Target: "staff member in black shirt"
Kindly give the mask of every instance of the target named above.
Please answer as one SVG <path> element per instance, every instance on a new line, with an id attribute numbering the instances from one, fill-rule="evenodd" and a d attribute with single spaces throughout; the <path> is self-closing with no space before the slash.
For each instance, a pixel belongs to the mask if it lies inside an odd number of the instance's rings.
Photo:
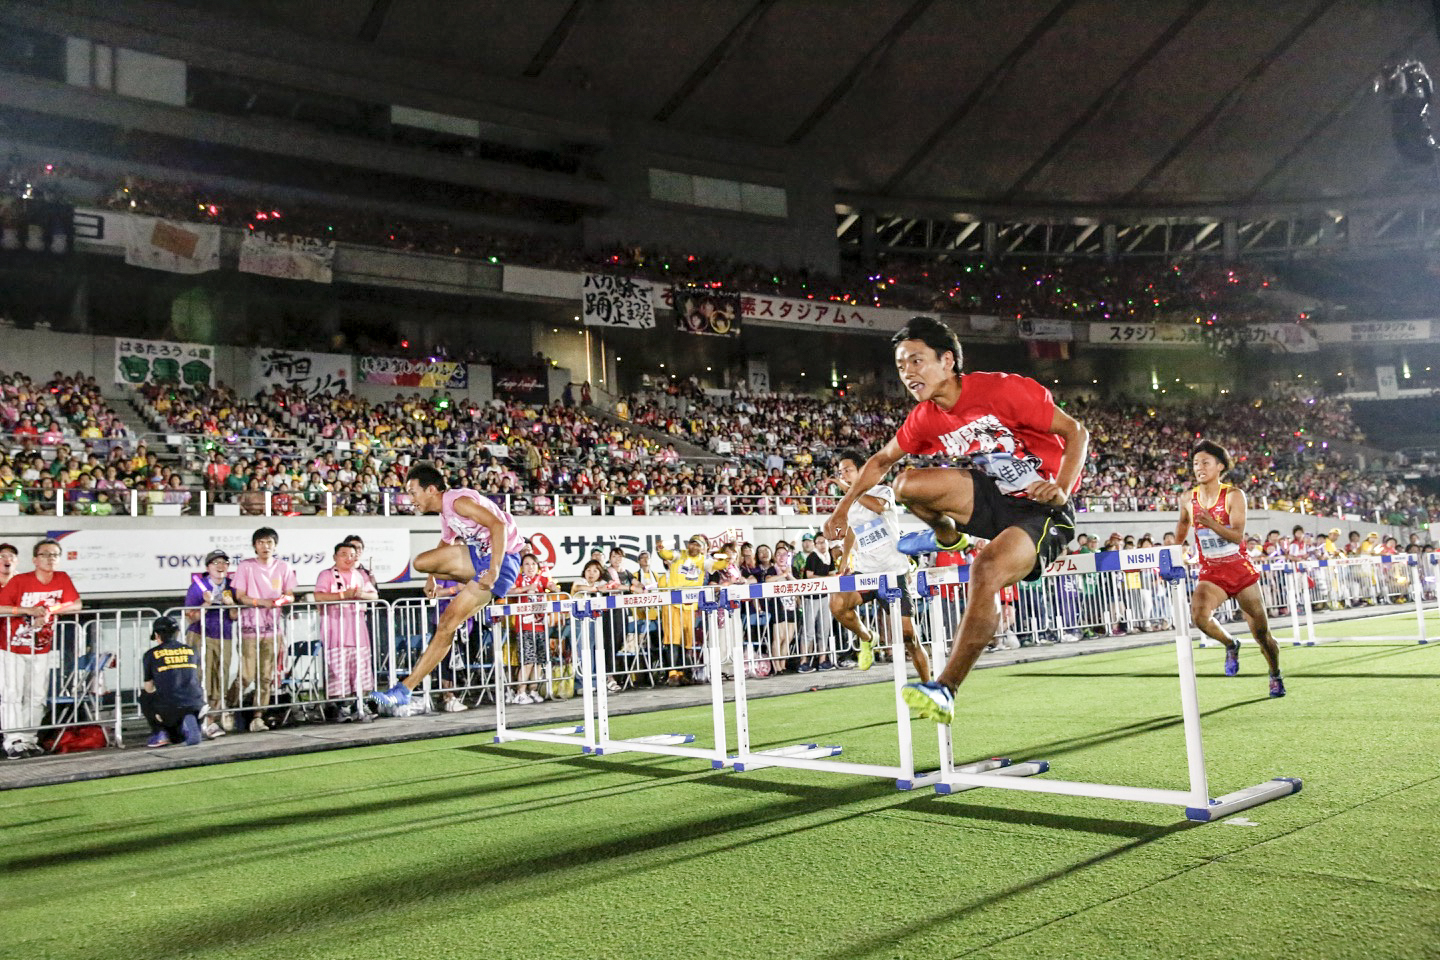
<path id="1" fill-rule="evenodd" d="M 188 745 L 198 745 L 203 738 L 197 715 L 207 702 L 200 680 L 200 667 L 197 652 L 179 639 L 179 625 L 168 616 L 155 619 L 152 629 L 152 640 L 157 644 L 143 656 L 143 688 L 140 698 L 140 706 L 153 731 L 146 747 L 164 747 L 181 740 Z"/>

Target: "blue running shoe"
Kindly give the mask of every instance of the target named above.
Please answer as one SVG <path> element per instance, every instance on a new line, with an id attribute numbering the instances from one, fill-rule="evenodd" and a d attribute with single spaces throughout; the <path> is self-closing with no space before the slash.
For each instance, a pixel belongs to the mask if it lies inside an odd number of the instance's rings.
<path id="1" fill-rule="evenodd" d="M 898 541 L 897 548 L 901 553 L 912 556 L 927 553 L 937 552 L 938 548 L 933 530 L 927 530 L 903 534 Z"/>
<path id="2" fill-rule="evenodd" d="M 402 683 L 398 683 L 385 691 L 373 691 L 370 695 L 369 700 L 376 708 L 378 713 L 383 716 L 396 716 L 399 708 L 410 703 L 411 697 L 409 689 Z"/>
<path id="3" fill-rule="evenodd" d="M 1282 675 L 1272 675 L 1269 680 L 1269 696 L 1272 698 L 1281 698 L 1287 695 Z"/>
<path id="4" fill-rule="evenodd" d="M 1238 642 L 1226 649 L 1224 665 L 1224 675 L 1231 677 L 1238 675 L 1239 669 L 1239 655 L 1240 647 Z"/>
<path id="5" fill-rule="evenodd" d="M 815 666 L 808 662 L 804 662 L 797 667 L 797 672 L 802 673 L 810 673 L 815 671 Z"/>
<path id="6" fill-rule="evenodd" d="M 156 748 L 171 746 L 171 741 L 166 731 L 162 729 L 154 732 L 146 742 L 147 748 Z"/>
<path id="7" fill-rule="evenodd" d="M 969 536 L 960 533 L 957 543 L 948 546 L 940 545 L 934 530 L 927 530 L 905 534 L 900 537 L 897 544 L 897 548 L 901 553 L 912 556 L 951 550 L 962 550 L 968 548 L 970 544 Z"/>
<path id="8" fill-rule="evenodd" d="M 182 721 L 181 727 L 186 745 L 191 746 L 197 745 L 202 741 L 203 737 L 197 717 L 192 714 L 187 714 Z"/>
<path id="9" fill-rule="evenodd" d="M 947 688 L 936 682 L 928 683 L 913 683 L 905 685 L 902 690 L 902 698 L 907 705 L 919 711 L 921 717 L 930 718 L 939 723 L 949 724 L 953 722 L 954 711 L 953 695 Z"/>

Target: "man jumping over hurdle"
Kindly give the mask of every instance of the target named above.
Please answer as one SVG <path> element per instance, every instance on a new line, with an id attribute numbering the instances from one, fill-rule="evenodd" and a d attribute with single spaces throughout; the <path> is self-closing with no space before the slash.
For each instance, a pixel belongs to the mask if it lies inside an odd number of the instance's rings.
<path id="1" fill-rule="evenodd" d="M 852 503 L 847 515 L 848 529 L 841 552 L 841 573 L 892 574 L 892 585 L 901 588 L 900 604 L 902 633 L 905 647 L 913 662 L 922 683 L 930 680 L 929 662 L 923 647 L 917 643 L 913 621 L 913 605 L 906 580 L 910 567 L 909 558 L 899 550 L 900 528 L 894 493 L 889 486 L 877 483 Z M 873 666 L 875 637 L 859 616 L 858 607 L 879 599 L 879 591 L 832 593 L 829 602 L 832 616 L 860 641 L 856 667 L 863 672 Z M 843 491 L 852 487 L 866 458 L 859 449 L 848 448 L 837 453 L 835 482 Z M 889 617 L 890 605 L 882 601 L 878 609 L 882 628 L 893 645 L 894 630 Z"/>
<path id="2" fill-rule="evenodd" d="M 1220 479 L 1232 464 L 1228 452 L 1221 445 L 1202 439 L 1192 447 L 1192 468 L 1198 485 L 1187 500 L 1183 498 L 1174 538 L 1181 544 L 1194 525 L 1200 572 L 1191 601 L 1191 617 L 1203 633 L 1225 645 L 1224 675 L 1235 676 L 1239 673 L 1239 643 L 1213 619 L 1213 612 L 1230 598 L 1235 599 L 1269 667 L 1269 697 L 1285 697 L 1286 691 L 1279 664 L 1279 648 L 1269 629 L 1267 614 L 1259 586 L 1260 576 L 1243 547 L 1246 522 L 1246 498 L 1242 491 Z"/>
<path id="3" fill-rule="evenodd" d="M 418 513 L 440 513 L 442 532 L 440 545 L 417 556 L 412 567 L 434 579 L 452 580 L 462 585 L 438 619 L 434 635 L 408 676 L 387 690 L 372 692 L 370 699 L 382 715 L 392 716 L 410 701 L 411 694 L 446 655 L 460 626 L 493 599 L 503 598 L 513 586 L 519 573 L 524 543 L 513 518 L 481 493 L 469 488 L 448 489 L 445 477 L 436 466 L 419 462 L 408 471 L 405 487 Z"/>
<path id="4" fill-rule="evenodd" d="M 904 455 L 940 454 L 969 459 L 969 466 L 914 469 L 901 474 L 895 485 L 896 498 L 932 528 L 937 549 L 953 548 L 964 533 L 989 540 L 970 567 L 970 596 L 948 662 L 935 682 L 906 684 L 902 696 L 923 715 L 947 724 L 953 721 L 954 693 L 997 631 L 1000 591 L 1022 580 L 1038 580 L 1048 562 L 1063 553 L 1074 532 L 1074 513 L 1068 498 L 1079 482 L 1088 447 L 1088 430 L 1057 407 L 1048 389 L 1032 379 L 1012 374 L 976 372 L 961 375 L 962 350 L 957 336 L 944 324 L 930 317 L 914 317 L 892 339 L 899 376 L 917 404 L 890 443 L 869 458 L 825 525 L 827 535 L 840 536 L 851 506 L 881 480 Z"/>

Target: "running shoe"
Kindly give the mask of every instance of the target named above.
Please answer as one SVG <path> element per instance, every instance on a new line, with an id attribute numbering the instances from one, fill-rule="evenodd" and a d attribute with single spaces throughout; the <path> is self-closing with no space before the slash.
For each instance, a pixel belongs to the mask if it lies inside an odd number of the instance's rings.
<path id="1" fill-rule="evenodd" d="M 807 662 L 799 665 L 798 670 L 799 673 L 809 673 L 814 672 L 815 668 L 813 664 Z"/>
<path id="2" fill-rule="evenodd" d="M 962 533 L 956 543 L 951 545 L 939 545 L 936 535 L 932 529 L 902 535 L 897 542 L 897 548 L 901 553 L 913 556 L 923 554 L 966 549 L 970 543 L 969 537 Z"/>
<path id="3" fill-rule="evenodd" d="M 1226 648 L 1226 653 L 1224 663 L 1224 675 L 1232 677 L 1238 675 L 1239 671 L 1239 657 L 1240 647 L 1238 642 Z"/>
<path id="4" fill-rule="evenodd" d="M 823 671 L 828 671 L 836 669 L 835 664 L 826 658 L 825 660 L 821 660 L 817 666 L 817 669 Z"/>
<path id="5" fill-rule="evenodd" d="M 215 739 L 225 735 L 227 731 L 213 720 L 207 720 L 202 728 L 203 735 L 208 739 Z"/>
<path id="6" fill-rule="evenodd" d="M 171 745 L 171 741 L 166 732 L 162 729 L 154 732 L 146 742 L 147 748 L 159 748 Z"/>
<path id="7" fill-rule="evenodd" d="M 1272 698 L 1280 698 L 1286 696 L 1286 689 L 1284 683 L 1283 677 L 1279 675 L 1272 675 L 1269 679 L 1269 696 Z"/>
<path id="8" fill-rule="evenodd" d="M 444 700 L 444 712 L 464 712 L 469 708 L 459 697 L 451 696 Z"/>
<path id="9" fill-rule="evenodd" d="M 406 705 L 410 702 L 411 696 L 409 689 L 402 683 L 398 683 L 385 691 L 371 691 L 370 700 L 376 708 L 378 713 L 383 716 L 395 716 L 400 707 Z"/>
<path id="10" fill-rule="evenodd" d="M 182 720 L 181 727 L 186 745 L 191 746 L 197 745 L 202 741 L 203 737 L 199 723 L 195 715 L 187 714 Z"/>
<path id="11" fill-rule="evenodd" d="M 939 723 L 952 724 L 954 715 L 953 694 L 938 682 L 906 684 L 902 689 L 902 698 L 907 705 L 919 711 L 921 717 L 932 719 Z"/>
<path id="12" fill-rule="evenodd" d="M 861 671 L 866 671 L 870 669 L 874 662 L 874 658 L 873 645 L 872 641 L 860 641 L 858 657 L 856 663 L 856 668 Z"/>

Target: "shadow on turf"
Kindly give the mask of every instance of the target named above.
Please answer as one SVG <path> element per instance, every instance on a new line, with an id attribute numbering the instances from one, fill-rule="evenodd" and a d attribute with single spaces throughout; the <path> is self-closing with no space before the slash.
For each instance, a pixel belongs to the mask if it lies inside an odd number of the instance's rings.
<path id="1" fill-rule="evenodd" d="M 158 846 L 174 847 L 208 842 L 214 835 L 194 831 L 169 816 L 148 821 L 117 824 L 109 830 L 130 832 L 151 827 L 161 828 L 122 840 L 93 842 L 96 830 L 87 830 L 85 835 L 54 840 L 56 847 L 71 839 L 92 839 L 90 843 L 71 849 L 49 849 L 44 854 L 7 857 L 0 855 L 0 871 L 14 872 L 152 851 Z M 225 824 L 226 835 L 265 831 L 314 823 L 317 819 L 344 818 L 396 811 L 396 800 L 388 797 L 365 803 L 343 802 L 324 808 L 309 808 L 295 813 L 262 815 Z M 462 799 L 471 800 L 515 790 L 530 790 L 538 786 L 557 786 L 590 780 L 601 769 L 592 764 L 572 770 L 557 771 L 556 775 L 484 786 L 469 785 L 444 792 L 411 795 L 405 802 L 405 810 Z M 636 769 L 656 782 L 643 788 L 656 787 L 671 779 L 701 776 L 710 772 L 646 767 Z M 544 798 L 509 812 L 521 814 L 542 805 L 547 807 L 589 801 L 595 790 L 584 790 L 559 798 Z M 259 845 L 246 851 L 257 857 L 268 856 L 273 850 Z M 499 816 L 493 809 L 471 810 L 466 815 Z M 273 845 L 274 851 L 291 852 L 294 843 L 283 842 Z M 376 786 L 393 787 L 398 784 L 388 780 Z M 340 798 L 352 796 L 352 791 L 341 791 Z M 614 790 L 617 785 L 611 784 L 599 790 Z M 413 818 L 409 823 L 422 824 L 423 819 Z M 254 809 L 252 803 L 238 809 Z M 448 813 L 439 819 L 454 819 Z"/>
<path id="2" fill-rule="evenodd" d="M 157 918 L 154 927 L 137 934 L 149 960 L 189 957 L 218 948 L 236 952 L 272 938 L 278 932 L 300 944 L 307 929 L 321 929 L 373 917 L 378 903 L 389 913 L 463 895 L 469 891 L 484 891 L 494 909 L 516 902 L 531 902 L 558 883 L 601 884 L 622 876 L 645 873 L 868 816 L 872 808 L 849 810 L 851 804 L 874 799 L 879 785 L 865 784 L 831 790 L 815 791 L 761 808 L 718 814 L 628 836 L 536 853 L 532 841 L 516 837 L 517 849 L 491 849 L 489 862 L 471 863 L 457 850 L 441 872 L 430 865 L 407 868 L 404 858 L 387 863 L 383 876 L 338 879 L 328 878 L 323 899 L 304 894 L 279 896 L 248 909 L 227 909 L 223 917 L 196 917 L 193 911 L 186 926 L 177 928 L 172 919 Z M 354 837 L 337 838 L 336 845 L 354 848 Z M 658 859 L 654 854 L 674 847 L 672 855 Z M 88 956 L 100 960 L 107 954 L 97 950 Z M 405 842 L 403 835 L 391 842 Z"/>
<path id="3" fill-rule="evenodd" d="M 899 946 L 905 938 L 922 934 L 934 928 L 954 923 L 985 909 L 1042 888 L 1051 883 L 1063 880 L 1075 873 L 1093 868 L 1136 851 L 1153 842 L 1198 825 L 1186 821 L 1166 827 L 1151 827 L 1148 835 L 1142 836 L 1080 862 L 1009 887 L 974 901 L 902 926 L 888 928 L 869 936 L 850 941 L 844 948 L 822 955 L 825 960 L 858 960 L 878 955 L 898 955 Z M 992 944 L 971 944 L 975 949 Z M 997 941 L 1010 938 L 1006 935 L 998 937 Z"/>

